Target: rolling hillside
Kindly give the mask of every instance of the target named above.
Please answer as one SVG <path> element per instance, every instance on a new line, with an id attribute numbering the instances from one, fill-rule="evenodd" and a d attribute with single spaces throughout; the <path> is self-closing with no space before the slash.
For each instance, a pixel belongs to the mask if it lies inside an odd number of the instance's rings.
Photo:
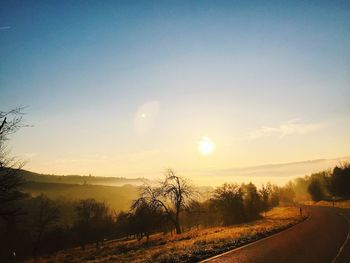
<path id="1" fill-rule="evenodd" d="M 61 183 L 53 183 L 31 182 L 27 182 L 24 186 L 24 191 L 28 193 L 33 196 L 44 194 L 52 199 L 66 199 L 75 201 L 77 200 L 84 199 L 93 198 L 99 201 L 103 201 L 107 203 L 113 209 L 117 211 L 124 210 L 128 210 L 132 201 L 137 198 L 138 188 L 132 185 L 116 186 L 90 185 L 84 185 Z"/>
<path id="2" fill-rule="evenodd" d="M 58 175 L 40 174 L 33 172 L 25 170 L 21 170 L 22 175 L 26 181 L 34 182 L 49 183 L 72 184 L 86 184 L 101 185 L 120 186 L 128 184 L 133 185 L 137 185 L 137 186 L 141 185 L 145 183 L 151 183 L 151 181 L 147 179 L 143 178 L 138 178 L 112 177 L 101 177 L 91 176 L 69 175 Z"/>

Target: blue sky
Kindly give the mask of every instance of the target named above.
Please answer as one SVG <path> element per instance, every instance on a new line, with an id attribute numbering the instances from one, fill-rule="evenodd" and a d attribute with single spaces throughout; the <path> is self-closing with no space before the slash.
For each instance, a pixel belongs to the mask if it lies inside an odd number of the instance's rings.
<path id="1" fill-rule="evenodd" d="M 0 5 L 0 99 L 1 111 L 21 105 L 28 105 L 26 121 L 35 126 L 18 133 L 11 144 L 14 153 L 28 159 L 28 168 L 42 172 L 63 173 L 93 173 L 97 175 L 109 175 L 129 173 L 153 173 L 170 166 L 180 170 L 223 168 L 269 163 L 344 156 L 349 154 L 350 42 L 350 3 L 345 1 L 118 1 L 2 1 Z M 204 136 L 209 137 L 215 144 L 215 152 L 210 156 L 201 156 L 197 150 L 198 141 Z M 143 110 L 148 113 L 146 120 L 138 119 Z"/>

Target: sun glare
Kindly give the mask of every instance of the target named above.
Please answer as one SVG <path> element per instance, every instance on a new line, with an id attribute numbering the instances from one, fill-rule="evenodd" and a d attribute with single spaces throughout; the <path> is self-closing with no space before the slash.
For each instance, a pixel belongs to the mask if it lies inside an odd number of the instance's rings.
<path id="1" fill-rule="evenodd" d="M 212 142 L 210 138 L 206 137 L 203 137 L 201 141 L 199 142 L 199 146 L 198 148 L 199 152 L 203 155 L 207 155 L 211 154 L 214 150 L 215 147 L 213 142 Z"/>

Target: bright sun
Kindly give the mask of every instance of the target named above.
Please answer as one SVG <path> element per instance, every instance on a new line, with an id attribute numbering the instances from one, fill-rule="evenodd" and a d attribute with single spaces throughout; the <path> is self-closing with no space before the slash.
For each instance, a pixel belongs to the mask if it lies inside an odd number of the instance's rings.
<path id="1" fill-rule="evenodd" d="M 199 143 L 199 147 L 198 148 L 199 152 L 203 155 L 207 155 L 211 154 L 214 150 L 215 146 L 211 139 L 207 137 L 203 137 Z"/>

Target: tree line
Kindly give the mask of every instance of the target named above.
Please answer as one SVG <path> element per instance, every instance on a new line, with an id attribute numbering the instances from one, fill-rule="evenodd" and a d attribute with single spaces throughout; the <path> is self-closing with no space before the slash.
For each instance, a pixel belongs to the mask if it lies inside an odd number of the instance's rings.
<path id="1" fill-rule="evenodd" d="M 307 181 L 308 185 L 307 189 L 313 201 L 319 201 L 323 200 L 330 201 L 345 199 L 350 199 L 350 163 L 344 163 L 338 165 L 331 170 L 321 172 L 313 174 L 310 176 L 305 178 Z"/>

